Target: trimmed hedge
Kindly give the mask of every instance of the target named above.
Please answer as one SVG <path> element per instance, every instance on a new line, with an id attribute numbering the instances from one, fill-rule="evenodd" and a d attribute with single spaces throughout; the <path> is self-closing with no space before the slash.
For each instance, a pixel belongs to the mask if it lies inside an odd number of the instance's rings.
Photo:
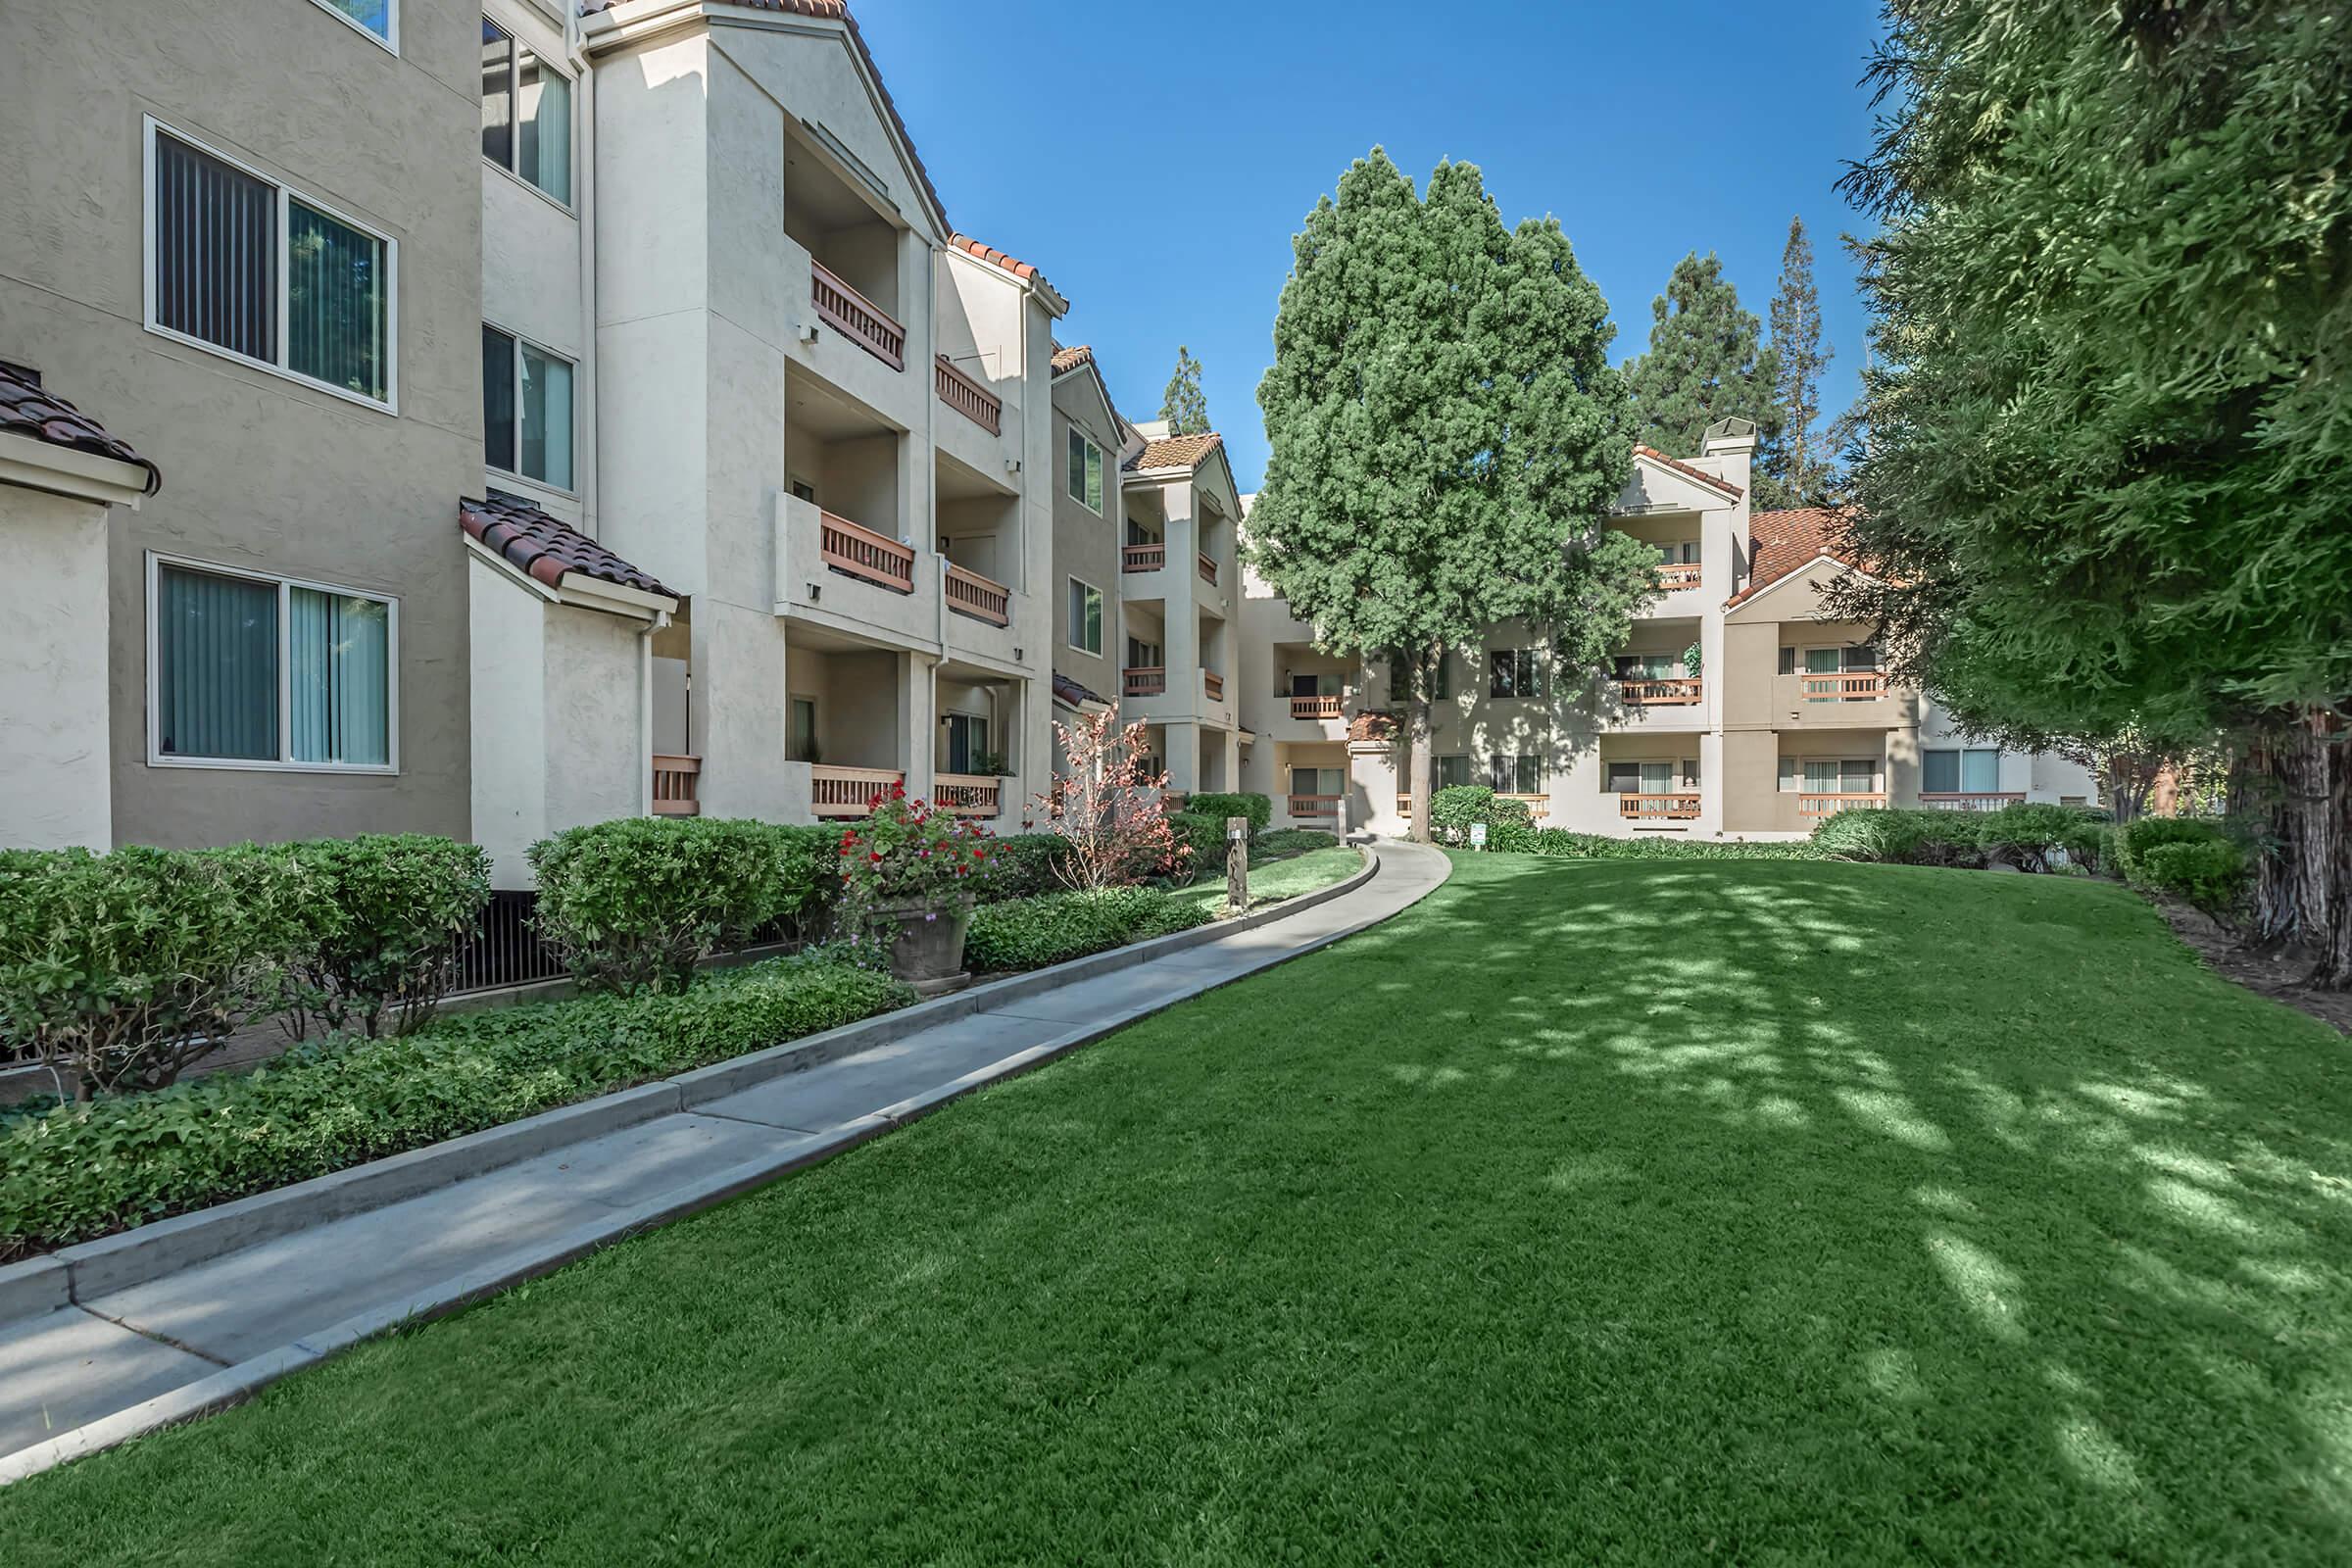
<path id="1" fill-rule="evenodd" d="M 990 849 L 997 869 L 980 890 L 983 900 L 992 903 L 1038 896 L 1064 888 L 1056 869 L 1070 853 L 1067 839 L 1049 830 L 1000 837 Z"/>
<path id="2" fill-rule="evenodd" d="M 1838 811 L 1816 825 L 1809 841 L 1828 858 L 1846 860 L 1984 869 L 1987 862 L 1977 816 L 1967 812 L 1886 808 L 1854 808 Z"/>
<path id="3" fill-rule="evenodd" d="M 1489 849 L 1495 852 L 1529 854 L 1553 858 L 1619 860 L 1634 859 L 1817 859 L 1828 858 L 1815 845 L 1805 842 L 1724 842 L 1662 837 L 1617 837 L 1547 827 L 1510 826 L 1490 830 Z"/>
<path id="4" fill-rule="evenodd" d="M 1497 796 L 1490 786 L 1451 786 L 1435 791 L 1431 797 L 1430 819 L 1433 835 L 1452 844 L 1468 843 L 1472 826 L 1483 823 L 1489 826 L 1489 847 L 1494 849 L 1499 829 L 1504 835 L 1513 830 L 1533 831 L 1532 811 L 1527 802 Z"/>
<path id="5" fill-rule="evenodd" d="M 1264 832 L 1270 824 L 1272 809 L 1271 799 L 1262 793 L 1197 793 L 1188 798 L 1183 814 L 1196 814 L 1212 818 L 1216 823 L 1221 844 L 1225 818 L 1232 816 L 1245 816 L 1249 819 L 1252 836 Z"/>
<path id="6" fill-rule="evenodd" d="M 977 972 L 997 972 L 1037 968 L 1200 925 L 1208 919 L 1208 911 L 1158 887 L 1129 887 L 1055 894 L 984 906 L 975 910 L 965 943 L 966 964 Z"/>
<path id="7" fill-rule="evenodd" d="M 2221 841 L 2226 837 L 2221 824 L 2206 818 L 2141 816 L 2114 831 L 2114 867 L 2129 882 L 2139 884 L 2145 880 L 2144 858 L 2160 846 L 2176 844 L 2200 844 Z"/>
<path id="8" fill-rule="evenodd" d="M 598 996 L 447 1017 L 406 1038 L 370 1042 L 346 1035 L 300 1048 L 249 1075 L 219 1075 L 142 1095 L 0 1120 L 0 1261 L 291 1183 L 514 1120 L 593 1095 L 736 1056 L 907 1004 L 913 993 L 886 976 L 827 958 L 795 956 L 706 975 L 682 995 Z"/>
<path id="9" fill-rule="evenodd" d="M 2140 885 L 2177 896 L 2215 919 L 2229 919 L 2237 911 L 2246 894 L 2253 870 L 2249 858 L 2238 845 L 2219 836 L 2204 840 L 2178 840 L 2145 847 L 2135 861 Z"/>
<path id="10" fill-rule="evenodd" d="M 1169 814 L 1168 823 L 1178 844 L 1190 846 L 1191 855 L 1181 874 L 1186 877 L 1221 870 L 1226 860 L 1225 817 L 1189 810 Z"/>
<path id="11" fill-rule="evenodd" d="M 292 964 L 291 1009 L 283 1021 L 294 1036 L 354 1029 L 373 1039 L 388 1025 L 394 1034 L 408 1034 L 430 1020 L 451 980 L 457 941 L 474 932 L 491 893 L 489 857 L 479 847 L 437 836 L 366 834 L 355 838 L 307 841 L 290 847 L 309 878 L 314 940 Z"/>

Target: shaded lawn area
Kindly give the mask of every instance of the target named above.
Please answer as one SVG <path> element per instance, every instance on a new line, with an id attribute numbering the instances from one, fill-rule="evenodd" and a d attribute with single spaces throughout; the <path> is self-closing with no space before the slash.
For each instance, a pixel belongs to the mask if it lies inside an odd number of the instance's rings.
<path id="1" fill-rule="evenodd" d="M 1358 852 L 1347 846 L 1314 851 L 1250 867 L 1248 884 L 1250 907 L 1314 891 L 1355 874 L 1364 863 Z M 1207 909 L 1213 916 L 1224 911 L 1227 886 L 1222 868 L 1178 892 L 1176 896 Z"/>
<path id="2" fill-rule="evenodd" d="M 278 1386 L 256 1404 L 0 1492 L 0 1562 L 177 1561 L 1575 1561 L 1797 1560 L 2344 1562 L 2352 1547 L 2352 1082 L 2337 1036 L 2201 972 L 2149 910 L 2117 889 L 2053 878 L 1792 862 L 1586 862 L 1464 856 L 1450 884 L 1381 929 L 1195 1002 L 800 1177 Z"/>

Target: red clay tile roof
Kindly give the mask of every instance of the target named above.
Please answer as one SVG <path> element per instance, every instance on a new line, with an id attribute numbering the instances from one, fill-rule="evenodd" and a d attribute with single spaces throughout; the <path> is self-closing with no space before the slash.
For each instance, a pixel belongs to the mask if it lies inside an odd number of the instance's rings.
<path id="1" fill-rule="evenodd" d="M 1735 497 L 1740 496 L 1742 492 L 1740 487 L 1683 461 L 1673 458 L 1650 446 L 1637 444 L 1634 450 L 1637 454 L 1660 463 L 1689 477 Z"/>
<path id="2" fill-rule="evenodd" d="M 1726 601 L 1725 609 L 1733 608 L 1826 555 L 1854 569 L 1863 569 L 1850 551 L 1844 536 L 1843 514 L 1836 509 L 1813 508 L 1757 513 L 1750 518 L 1752 555 L 1750 580 L 1746 587 Z"/>
<path id="3" fill-rule="evenodd" d="M 1070 676 L 1054 671 L 1051 683 L 1054 696 L 1071 708 L 1092 704 L 1103 707 L 1116 707 L 1109 700 L 1099 695 Z"/>
<path id="4" fill-rule="evenodd" d="M 910 134 L 890 94 L 877 63 L 845 0 L 729 0 L 740 7 L 844 23 L 851 43 L 873 77 L 890 120 L 906 150 L 933 209 L 944 217 L 944 204 L 914 145 Z M 611 9 L 624 0 L 581 0 L 580 15 L 588 16 Z"/>
<path id="5" fill-rule="evenodd" d="M 464 499 L 460 502 L 459 516 L 463 530 L 539 582 L 559 588 L 566 574 L 573 573 L 674 600 L 683 597 L 583 534 L 526 501 L 492 490 L 484 500 Z"/>
<path id="6" fill-rule="evenodd" d="M 1355 714 L 1349 721 L 1348 735 L 1349 741 L 1378 741 L 1394 739 L 1399 732 L 1400 727 L 1395 714 L 1384 711 L 1364 710 Z"/>
<path id="7" fill-rule="evenodd" d="M 43 442 L 140 466 L 148 473 L 144 494 L 153 495 L 161 488 L 159 468 L 64 398 L 43 389 L 38 370 L 0 360 L 0 430 L 24 435 Z"/>
<path id="8" fill-rule="evenodd" d="M 1053 374 L 1058 375 L 1070 372 L 1093 363 L 1094 356 L 1090 345 L 1079 345 L 1072 347 L 1062 347 L 1057 344 L 1054 350 L 1051 363 Z"/>
<path id="9" fill-rule="evenodd" d="M 1123 466 L 1128 470 L 1195 467 L 1221 445 L 1221 434 L 1209 433 L 1149 440 L 1141 451 Z"/>

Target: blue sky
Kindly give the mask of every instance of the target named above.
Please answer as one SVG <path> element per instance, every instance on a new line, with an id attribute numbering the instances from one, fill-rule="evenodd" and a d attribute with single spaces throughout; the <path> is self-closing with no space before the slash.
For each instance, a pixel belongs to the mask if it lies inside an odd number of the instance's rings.
<path id="1" fill-rule="evenodd" d="M 1812 231 L 1827 333 L 1837 353 L 1824 393 L 1833 414 L 1854 396 L 1865 319 L 1838 235 L 1861 222 L 1832 187 L 1847 160 L 1867 151 L 1871 114 L 1859 81 L 1878 18 L 1867 0 L 1787 0 L 1779 6 L 1563 0 L 1286 0 L 1183 5 L 1066 0 L 867 0 L 857 15 L 956 224 L 1042 269 L 1074 304 L 1060 336 L 1095 345 L 1125 414 L 1153 418 L 1180 341 L 1204 363 L 1207 402 L 1245 490 L 1255 487 L 1266 450 L 1254 388 L 1271 355 L 1271 324 L 1298 222 L 1351 161 L 1378 142 L 1418 181 L 1444 157 L 1478 163 L 1506 221 L 1553 213 L 1612 306 L 1620 360 L 1645 345 L 1651 300 L 1686 251 L 1718 252 L 1748 309 L 1763 317 L 1792 214 Z"/>

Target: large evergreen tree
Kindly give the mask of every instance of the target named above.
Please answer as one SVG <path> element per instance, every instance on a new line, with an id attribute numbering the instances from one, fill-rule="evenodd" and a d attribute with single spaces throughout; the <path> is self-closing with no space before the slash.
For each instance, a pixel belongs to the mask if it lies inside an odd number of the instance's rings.
<path id="1" fill-rule="evenodd" d="M 1755 505 L 1760 508 L 1811 507 L 1831 503 L 1830 433 L 1815 433 L 1823 415 L 1821 379 L 1834 354 L 1824 340 L 1819 299 L 1813 276 L 1813 251 L 1800 218 L 1791 217 L 1778 287 L 1767 311 L 1776 370 L 1774 401 L 1780 428 L 1764 442 L 1759 455 Z"/>
<path id="2" fill-rule="evenodd" d="M 1626 374 L 1635 402 L 1642 441 L 1677 458 L 1694 456 L 1706 425 L 1734 415 L 1755 422 L 1760 442 L 1774 441 L 1779 432 L 1775 388 L 1778 362 L 1771 348 L 1760 344 L 1761 322 L 1740 305 L 1737 289 L 1723 274 L 1719 258 L 1691 253 L 1675 266 L 1665 293 L 1654 299 L 1648 350 L 1626 367 Z"/>
<path id="3" fill-rule="evenodd" d="M 1865 380 L 1871 436 L 1858 466 L 1854 543 L 1882 568 L 1850 606 L 1885 621 L 1905 669 L 1981 731 L 2033 738 L 2145 736 L 2167 746 L 2232 737 L 2237 799 L 2269 823 L 2256 909 L 2260 931 L 2323 948 L 2322 978 L 2352 984 L 2352 750 L 2342 739 L 2352 708 L 2352 182 L 2344 178 L 2352 61 L 2341 5 L 2310 0 L 2128 0 L 2120 6 L 2007 6 L 1987 0 L 1887 4 L 1887 39 L 1873 70 L 1887 105 L 1874 152 L 1845 181 L 1883 224 L 1862 252 L 1877 354 Z"/>
<path id="4" fill-rule="evenodd" d="M 1251 563 L 1330 650 L 1390 660 L 1408 709 L 1414 837 L 1426 840 L 1431 790 L 1430 711 L 1433 661 L 1510 616 L 1549 625 L 1562 665 L 1590 669 L 1626 639 L 1634 612 L 1654 593 L 1654 553 L 1601 523 L 1630 473 L 1633 439 L 1622 378 L 1606 360 L 1612 329 L 1599 289 L 1583 274 L 1556 220 L 1528 220 L 1507 231 L 1475 165 L 1442 163 L 1422 195 L 1379 149 L 1353 165 L 1307 218 L 1275 319 L 1275 362 L 1257 390 L 1272 452 L 1249 523 Z"/>
<path id="5" fill-rule="evenodd" d="M 1180 345 L 1179 360 L 1164 392 L 1160 417 L 1167 425 L 1169 435 L 1187 435 L 1207 433 L 1211 429 L 1200 382 L 1200 364 L 1190 355 L 1188 346 Z"/>

